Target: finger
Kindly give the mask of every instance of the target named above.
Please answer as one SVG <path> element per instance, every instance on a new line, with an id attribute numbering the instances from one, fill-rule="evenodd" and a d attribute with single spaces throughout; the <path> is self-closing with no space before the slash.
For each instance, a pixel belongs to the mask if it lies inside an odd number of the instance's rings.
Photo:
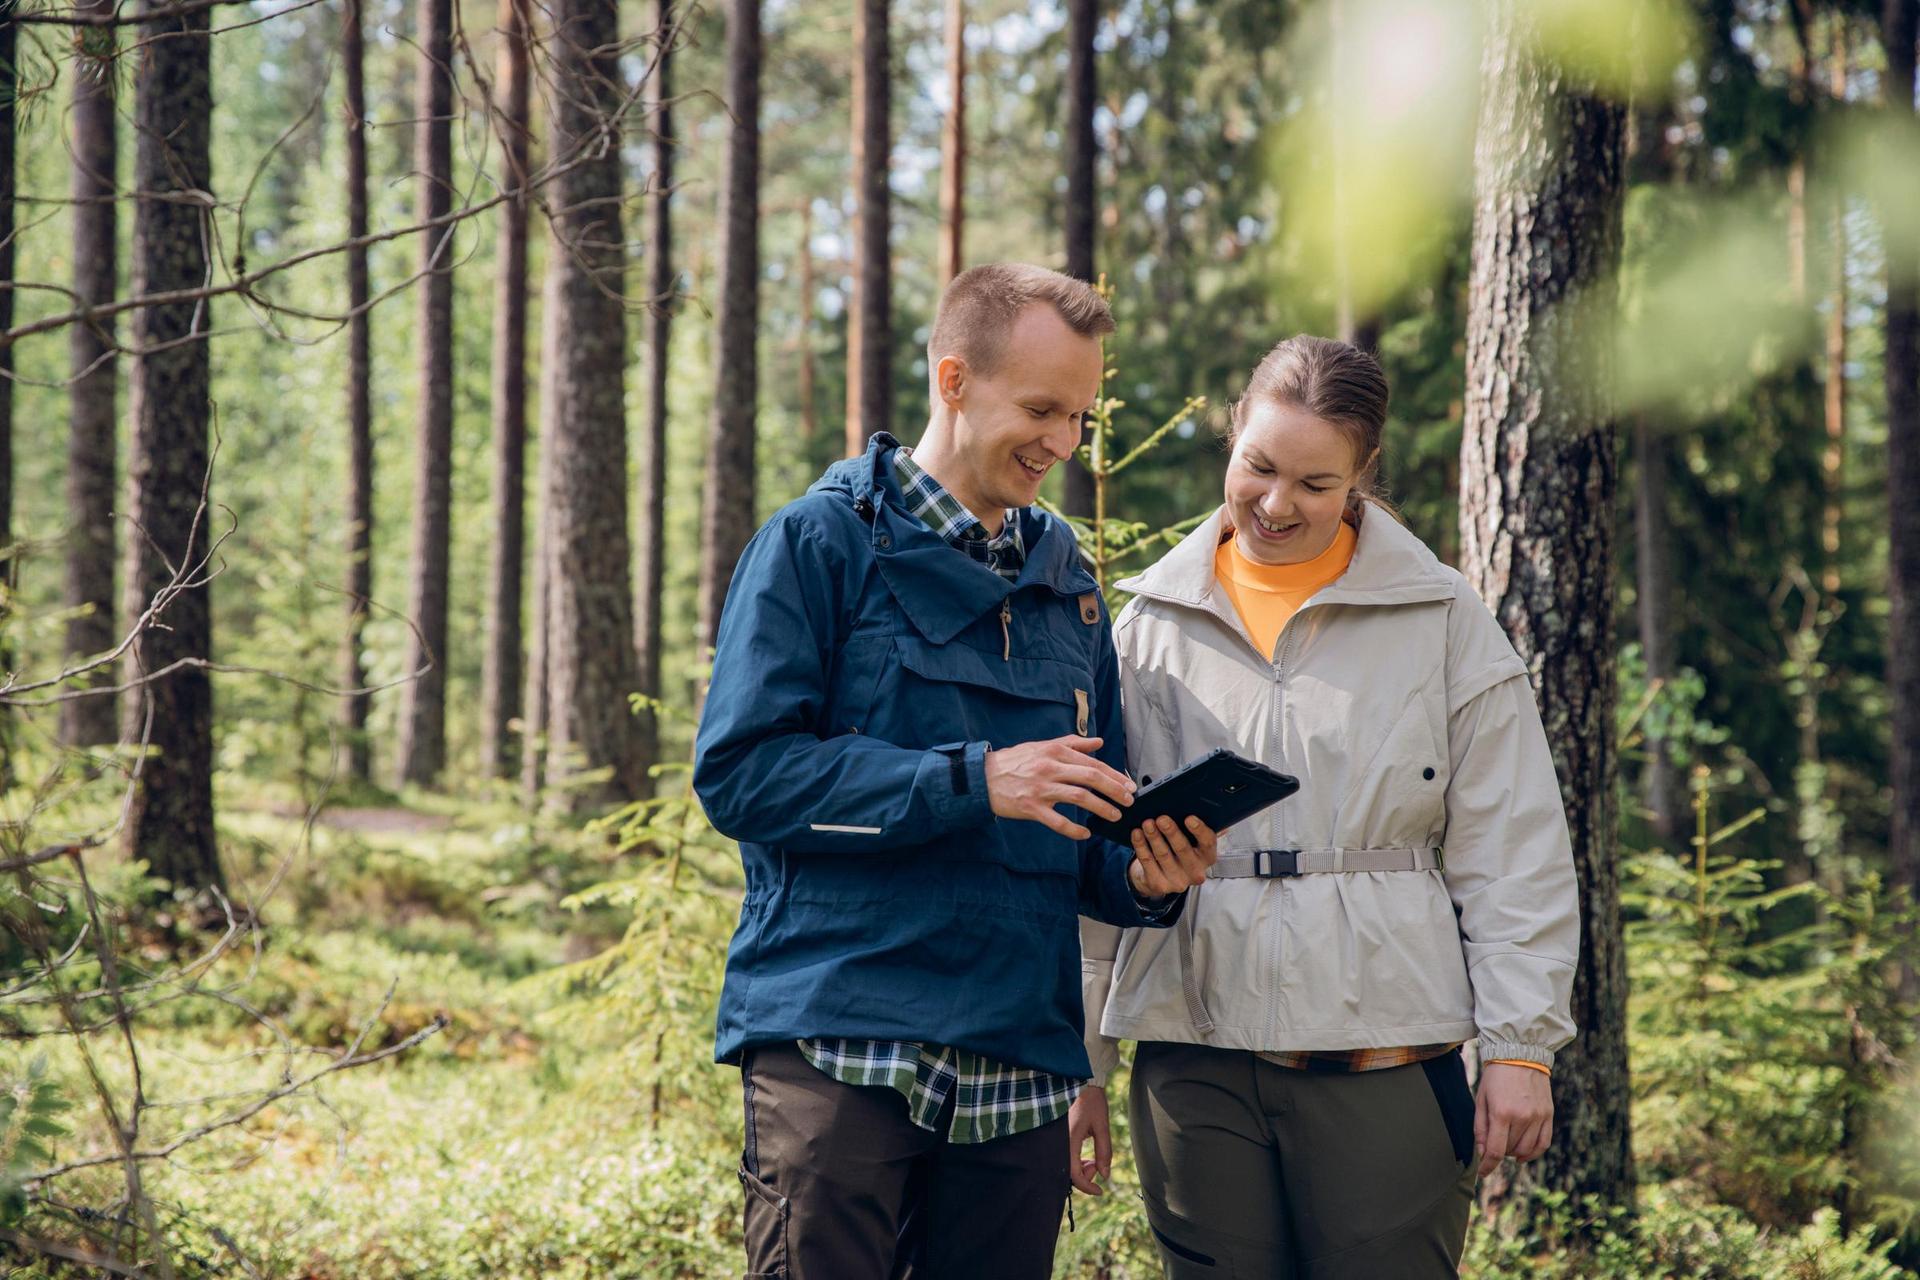
<path id="1" fill-rule="evenodd" d="M 1094 1164 L 1103 1178 L 1110 1176 L 1112 1161 L 1111 1132 L 1109 1124 L 1103 1122 L 1095 1125 L 1093 1133 L 1094 1145 Z"/>
<path id="2" fill-rule="evenodd" d="M 1497 1111 L 1489 1114 L 1488 1127 L 1488 1137 L 1479 1172 L 1484 1176 L 1491 1172 L 1511 1152 L 1511 1138 L 1510 1123 L 1506 1116 Z"/>
<path id="3" fill-rule="evenodd" d="M 1201 856 L 1200 852 L 1185 836 L 1171 818 L 1162 817 L 1158 821 L 1171 851 L 1168 872 L 1177 877 L 1182 888 L 1197 884 L 1205 879 L 1208 861 Z"/>
<path id="4" fill-rule="evenodd" d="M 1049 805 L 1044 804 L 1030 817 L 1058 834 L 1075 841 L 1088 840 L 1092 833 L 1085 827 L 1075 823 Z"/>
<path id="5" fill-rule="evenodd" d="M 1096 1196 L 1103 1194 L 1094 1179 L 1095 1166 L 1094 1162 L 1082 1159 L 1076 1155 L 1070 1162 L 1069 1170 L 1072 1187 L 1085 1194 Z"/>
<path id="6" fill-rule="evenodd" d="M 1066 784 L 1056 784 L 1048 790 L 1047 797 L 1050 804 L 1069 804 L 1077 806 L 1111 821 L 1119 821 L 1122 815 L 1121 810 L 1093 792 L 1083 788 Z"/>
<path id="7" fill-rule="evenodd" d="M 1474 1141 L 1476 1153 L 1484 1152 L 1487 1142 L 1489 1122 L 1489 1102 L 1483 1081 L 1475 1096 Z"/>
<path id="8" fill-rule="evenodd" d="M 1526 1160 L 1536 1159 L 1545 1153 L 1550 1144 L 1552 1128 L 1552 1117 L 1550 1112 L 1538 1120 L 1526 1138 L 1520 1158 Z"/>
<path id="9" fill-rule="evenodd" d="M 1139 892 L 1145 896 L 1162 896 L 1172 891 L 1165 886 L 1165 874 L 1159 869 L 1158 862 L 1140 830 L 1136 829 L 1130 836 L 1135 854 L 1135 864 L 1139 869 L 1139 874 L 1131 878 Z"/>
<path id="10" fill-rule="evenodd" d="M 1196 816 L 1189 815 L 1186 824 L 1193 837 L 1199 852 L 1207 864 L 1211 865 L 1217 859 L 1219 834 L 1210 829 L 1203 820 Z"/>
<path id="11" fill-rule="evenodd" d="M 1118 805 L 1132 804 L 1136 791 L 1135 784 L 1126 776 L 1095 761 L 1083 763 L 1057 764 L 1050 780 L 1075 784 L 1098 792 Z"/>
<path id="12" fill-rule="evenodd" d="M 1077 735 L 1068 735 L 1053 741 L 1075 752 L 1090 755 L 1104 745 L 1104 738 Z"/>

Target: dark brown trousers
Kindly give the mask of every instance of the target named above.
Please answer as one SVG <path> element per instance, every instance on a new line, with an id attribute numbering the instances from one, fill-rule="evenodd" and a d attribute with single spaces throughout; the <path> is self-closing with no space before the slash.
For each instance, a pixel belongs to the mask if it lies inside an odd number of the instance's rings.
<path id="1" fill-rule="evenodd" d="M 741 1170 L 748 1280 L 1039 1280 L 1048 1277 L 1069 1185 L 1066 1118 L 1030 1131 L 977 1144 L 953 1144 L 945 1138 L 945 1115 L 934 1133 L 911 1124 L 903 1098 L 889 1087 L 844 1085 L 812 1066 L 792 1044 L 750 1049 L 742 1061 L 746 1135 Z"/>

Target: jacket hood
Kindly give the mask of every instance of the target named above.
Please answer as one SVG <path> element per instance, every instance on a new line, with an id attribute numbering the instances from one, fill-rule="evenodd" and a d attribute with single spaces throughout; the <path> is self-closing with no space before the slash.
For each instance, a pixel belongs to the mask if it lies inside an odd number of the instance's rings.
<path id="1" fill-rule="evenodd" d="M 1020 578 L 1013 582 L 960 554 L 908 510 L 893 469 L 893 453 L 901 443 L 888 432 L 876 432 L 863 455 L 833 463 L 808 492 L 843 497 L 869 525 L 870 549 L 883 579 L 916 630 L 934 644 L 945 644 L 1020 589 L 1040 584 L 1065 597 L 1095 592 L 1098 584 L 1081 563 L 1074 534 L 1064 522 L 1033 507 L 1019 512 L 1026 555 Z"/>
<path id="2" fill-rule="evenodd" d="M 1452 597 L 1455 591 L 1455 577 L 1420 539 L 1385 511 L 1362 506 L 1354 555 L 1345 574 L 1313 598 L 1318 603 L 1404 604 Z M 1228 526 L 1226 511 L 1222 505 L 1149 569 L 1115 584 L 1122 590 L 1147 598 L 1216 612 L 1214 562 L 1217 549 Z"/>

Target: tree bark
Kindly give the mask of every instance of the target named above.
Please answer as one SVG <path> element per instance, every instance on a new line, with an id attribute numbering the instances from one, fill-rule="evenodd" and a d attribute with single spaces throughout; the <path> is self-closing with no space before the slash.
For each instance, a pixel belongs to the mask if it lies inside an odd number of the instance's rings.
<path id="1" fill-rule="evenodd" d="M 1669 682 L 1675 670 L 1672 645 L 1671 532 L 1666 506 L 1668 455 L 1666 442 L 1641 413 L 1634 416 L 1636 571 L 1636 615 L 1647 680 Z M 1663 741 L 1648 741 L 1646 766 L 1642 778 L 1642 793 L 1652 827 L 1664 839 L 1672 839 L 1681 829 L 1682 806 L 1670 752 Z"/>
<path id="2" fill-rule="evenodd" d="M 1886 351 L 1884 373 L 1888 428 L 1887 483 L 1889 518 L 1889 637 L 1886 676 L 1891 712 L 1890 790 L 1892 795 L 1889 864 L 1891 882 L 1920 894 L 1920 247 L 1910 235 L 1887 237 Z M 1913 0 L 1884 0 L 1883 32 L 1888 64 L 1885 81 L 1889 109 L 1910 143 L 1920 134 L 1914 116 L 1916 39 L 1920 39 L 1920 4 Z M 1902 974 L 1902 992 L 1909 1000 L 1920 996 L 1920 980 L 1910 966 Z M 1888 210 L 1890 224 L 1902 211 Z"/>
<path id="3" fill-rule="evenodd" d="M 1568 84 L 1560 70 L 1533 60 L 1527 8 L 1518 0 L 1497 0 L 1485 45 L 1478 137 L 1461 500 L 1462 564 L 1530 667 L 1563 793 L 1581 892 L 1582 942 L 1571 1000 L 1579 1036 L 1558 1058 L 1553 1081 L 1556 1106 L 1553 1142 L 1533 1176 L 1581 1204 L 1632 1204 L 1633 1186 L 1625 1031 L 1627 990 L 1615 844 L 1611 528 L 1616 477 L 1609 352 L 1620 228 L 1622 112 Z"/>
<path id="4" fill-rule="evenodd" d="M 18 0 L 0 0 L 0 330 L 11 329 L 14 312 L 14 235 L 15 229 L 17 113 L 19 81 L 17 58 L 18 25 L 14 18 Z M 18 575 L 16 557 L 12 549 L 13 462 L 12 426 L 14 361 L 11 343 L 0 348 L 0 557 L 0 653 L 0 667 L 13 668 L 7 629 Z M 12 785 L 12 751 L 16 737 L 11 708 L 0 708 L 0 789 Z"/>
<path id="5" fill-rule="evenodd" d="M 204 300 L 143 307 L 132 312 L 127 512 L 129 525 L 124 613 L 131 620 L 158 606 L 127 655 L 126 681 L 144 681 L 125 696 L 123 734 L 151 748 L 134 791 L 127 825 L 129 852 L 179 890 L 225 887 L 216 844 L 212 787 L 213 695 L 209 672 L 196 666 L 156 675 L 174 663 L 211 658 L 211 601 L 203 567 L 217 513 L 200 507 L 210 483 L 209 306 Z M 209 222 L 211 93 L 209 15 L 203 10 L 148 20 L 139 28 L 144 48 L 136 78 L 136 202 L 132 251 L 133 295 L 195 289 L 206 281 Z M 166 8 L 165 0 L 147 0 L 145 9 Z"/>
<path id="6" fill-rule="evenodd" d="M 104 317 L 69 327 L 70 417 L 66 495 L 68 514 L 64 602 L 73 612 L 66 625 L 64 649 L 70 659 L 104 653 L 115 645 L 113 504 L 116 475 L 116 399 L 115 320 Z M 112 301 L 117 287 L 116 132 L 113 63 L 114 29 L 106 26 L 82 35 L 82 56 L 74 61 L 72 105 L 73 292 L 81 305 Z M 117 733 L 114 700 L 104 695 L 66 701 L 61 708 L 60 740 L 71 747 L 113 743 Z M 79 11 L 97 14 L 111 12 L 111 0 L 89 0 Z M 111 672 L 103 668 L 89 684 L 112 684 Z"/>
<path id="7" fill-rule="evenodd" d="M 676 144 L 672 133 L 671 88 L 675 11 L 673 0 L 654 0 L 654 23 L 660 42 L 651 90 L 653 190 L 649 201 L 653 234 L 648 322 L 648 426 L 640 461 L 640 523 L 637 549 L 638 573 L 634 604 L 638 691 L 650 698 L 661 699 L 668 404 L 668 374 L 673 316 L 677 306 L 677 281 L 672 249 L 672 190 Z M 636 713 L 636 751 L 642 795 L 651 795 L 654 789 L 648 770 L 661 759 L 660 728 L 657 712 L 643 705 Z"/>
<path id="8" fill-rule="evenodd" d="M 529 170 L 529 76 L 530 0 L 500 0 L 501 43 L 497 81 L 502 114 L 499 124 L 507 181 L 522 191 L 500 205 L 492 357 L 493 528 L 481 694 L 481 771 L 488 777 L 510 777 L 520 757 L 510 724 L 519 717 L 522 673 L 522 581 L 525 546 L 526 365 L 528 200 L 524 190 Z"/>
<path id="9" fill-rule="evenodd" d="M 966 15 L 965 0 L 947 0 L 945 17 L 946 77 L 950 107 L 942 129 L 942 163 L 940 193 L 941 231 L 939 250 L 939 282 L 942 288 L 964 269 L 963 243 L 965 192 Z"/>
<path id="10" fill-rule="evenodd" d="M 431 227 L 421 232 L 417 327 L 419 346 L 413 537 L 408 610 L 417 632 L 410 634 L 406 670 L 429 666 L 425 673 L 404 685 L 398 744 L 398 779 L 401 784 L 432 785 L 446 766 L 445 717 L 451 505 L 451 443 L 453 408 L 452 301 L 453 227 Z M 419 0 L 420 52 L 416 85 L 416 220 L 427 224 L 451 212 L 452 0 Z"/>
<path id="11" fill-rule="evenodd" d="M 552 575 L 548 585 L 548 782 L 566 784 L 569 804 L 605 804 L 631 799 L 640 792 L 635 727 L 628 700 L 635 687 L 624 402 L 625 320 L 622 206 L 618 0 L 554 0 L 551 46 L 555 64 L 549 107 L 554 155 L 568 167 L 553 185 L 548 271 L 557 277 L 550 452 L 550 548 Z M 608 770 L 607 780 L 586 786 L 573 781 L 581 770 Z"/>
<path id="12" fill-rule="evenodd" d="M 890 229 L 889 172 L 890 146 L 890 73 L 888 0 L 855 0 L 852 141 L 855 206 L 853 285 L 848 316 L 846 452 L 849 457 L 862 453 L 871 434 L 891 427 Z"/>
<path id="13" fill-rule="evenodd" d="M 550 586 L 552 578 L 552 541 L 549 514 L 552 507 L 552 413 L 554 402 L 554 372 L 557 367 L 556 340 L 559 309 L 556 291 L 560 277 L 548 270 L 543 279 L 538 426 L 538 465 L 535 489 L 533 580 L 523 725 L 521 784 L 524 804 L 530 809 L 536 806 L 545 780 L 545 758 L 549 718 Z"/>
<path id="14" fill-rule="evenodd" d="M 1848 345 L 1846 312 L 1848 304 L 1846 265 L 1848 246 L 1845 193 L 1837 173 L 1832 174 L 1832 210 L 1833 271 L 1826 339 L 1826 367 L 1824 393 L 1825 441 L 1822 457 L 1821 589 L 1831 595 L 1840 589 L 1840 552 L 1847 382 L 1846 368 Z M 1830 68 L 1830 90 L 1837 105 L 1846 101 L 1849 56 L 1844 15 L 1835 13 Z"/>
<path id="15" fill-rule="evenodd" d="M 704 651 L 712 648 L 734 568 L 755 525 L 755 413 L 757 398 L 756 338 L 759 266 L 758 211 L 761 38 L 759 0 L 727 0 L 727 54 L 726 97 L 732 119 L 725 158 L 719 220 L 723 234 L 718 287 L 720 306 L 715 347 L 715 387 L 705 471 L 699 595 L 699 636 Z"/>
<path id="16" fill-rule="evenodd" d="M 801 206 L 801 230 L 798 248 L 799 297 L 798 302 L 798 364 L 796 392 L 800 402 L 799 426 L 802 443 L 810 446 L 818 432 L 816 372 L 813 344 L 815 317 L 816 272 L 812 249 L 813 229 L 811 200 L 803 200 Z"/>
<path id="17" fill-rule="evenodd" d="M 371 558 L 373 455 L 371 411 L 370 289 L 367 247 L 348 248 L 346 262 L 350 316 L 348 323 L 349 459 L 347 505 L 347 627 L 343 645 L 342 686 L 350 690 L 365 687 L 367 677 L 360 646 L 371 593 Z M 356 242 L 368 234 L 366 120 L 362 0 L 344 0 L 342 54 L 345 93 L 344 122 L 347 156 L 348 237 Z M 371 697 L 348 692 L 342 706 L 350 777 L 364 781 L 371 776 L 371 746 L 366 730 Z"/>
<path id="18" fill-rule="evenodd" d="M 1095 191 L 1097 146 L 1094 125 L 1097 79 L 1094 43 L 1097 26 L 1096 0 L 1068 0 L 1067 155 L 1067 184 L 1065 218 L 1065 274 L 1095 283 L 1096 196 Z M 1090 519 L 1095 511 L 1095 487 L 1092 474 L 1077 455 L 1064 463 L 1063 509 L 1067 514 Z"/>

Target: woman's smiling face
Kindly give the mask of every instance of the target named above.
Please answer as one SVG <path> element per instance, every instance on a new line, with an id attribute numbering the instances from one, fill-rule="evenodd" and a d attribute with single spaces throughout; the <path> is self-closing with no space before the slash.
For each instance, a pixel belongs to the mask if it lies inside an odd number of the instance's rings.
<path id="1" fill-rule="evenodd" d="M 1276 565 L 1306 562 L 1326 551 L 1336 536 L 1351 491 L 1363 468 L 1348 435 L 1332 424 L 1290 404 L 1264 397 L 1249 405 L 1231 452 L 1225 483 L 1225 501 L 1240 551 L 1252 562 Z"/>

